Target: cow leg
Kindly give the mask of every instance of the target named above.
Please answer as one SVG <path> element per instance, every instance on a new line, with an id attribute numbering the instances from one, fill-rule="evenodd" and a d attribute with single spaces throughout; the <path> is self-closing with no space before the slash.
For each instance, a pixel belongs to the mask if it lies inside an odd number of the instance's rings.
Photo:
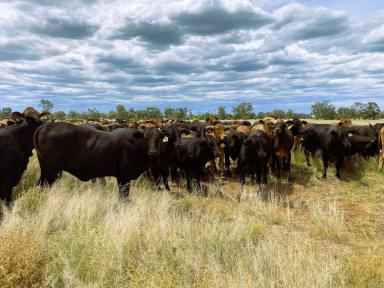
<path id="1" fill-rule="evenodd" d="M 288 177 L 288 182 L 292 182 L 291 171 L 291 153 L 288 153 L 288 158 L 287 156 L 286 162 Z"/>
<path id="2" fill-rule="evenodd" d="M 224 159 L 224 152 L 222 152 L 219 157 L 219 162 L 220 172 L 220 176 L 221 178 L 225 178 L 225 174 Z"/>
<path id="3" fill-rule="evenodd" d="M 237 196 L 237 201 L 240 202 L 241 200 L 243 189 L 243 187 L 245 183 L 245 174 L 243 169 L 242 168 L 239 174 L 240 181 L 240 185 L 239 190 Z"/>
<path id="4" fill-rule="evenodd" d="M 322 178 L 325 179 L 326 179 L 327 174 L 328 162 L 329 158 L 328 160 L 328 153 L 326 151 L 322 151 L 323 168 Z"/>
<path id="5" fill-rule="evenodd" d="M 384 150 L 380 150 L 379 157 L 379 169 L 382 170 L 384 165 Z"/>
<path id="6" fill-rule="evenodd" d="M 344 158 L 344 156 L 339 156 L 338 158 L 337 156 L 336 165 L 335 163 L 336 169 L 336 177 L 339 179 L 341 179 L 340 174 L 340 170 L 342 166 Z"/>
<path id="7" fill-rule="evenodd" d="M 187 181 L 187 192 L 191 193 L 192 191 L 192 178 L 191 171 L 189 170 L 185 170 L 186 177 Z"/>
<path id="8" fill-rule="evenodd" d="M 201 178 L 201 173 L 199 170 L 196 174 L 197 190 L 198 192 L 202 192 L 201 183 L 200 184 Z"/>
<path id="9" fill-rule="evenodd" d="M 50 186 L 61 176 L 61 172 L 54 172 L 49 170 L 42 166 L 41 167 L 41 172 L 40 177 L 38 182 L 38 186 L 42 188 L 47 185 Z"/>
<path id="10" fill-rule="evenodd" d="M 227 175 L 229 176 L 231 175 L 230 168 L 230 157 L 228 153 L 225 153 L 225 166 Z"/>
<path id="11" fill-rule="evenodd" d="M 0 181 L 1 185 L 0 186 L 0 199 L 4 201 L 6 205 L 7 206 L 9 207 L 11 202 L 12 190 L 13 186 L 10 180 L 12 178 L 8 178 L 12 175 L 4 175 Z"/>
<path id="12" fill-rule="evenodd" d="M 162 176 L 163 183 L 165 187 L 166 190 L 169 191 L 170 191 L 170 188 L 168 182 L 168 175 L 164 173 Z"/>
<path id="13" fill-rule="evenodd" d="M 311 165 L 310 160 L 310 156 L 311 152 L 307 149 L 305 149 L 304 152 L 307 165 L 309 168 Z"/>
<path id="14" fill-rule="evenodd" d="M 130 183 L 129 179 L 128 181 L 120 179 L 117 179 L 117 182 L 119 190 L 120 197 L 123 199 L 128 199 L 129 197 L 130 187 Z"/>
<path id="15" fill-rule="evenodd" d="M 281 177 L 281 159 L 276 157 L 275 160 L 277 171 L 277 178 L 280 179 Z"/>

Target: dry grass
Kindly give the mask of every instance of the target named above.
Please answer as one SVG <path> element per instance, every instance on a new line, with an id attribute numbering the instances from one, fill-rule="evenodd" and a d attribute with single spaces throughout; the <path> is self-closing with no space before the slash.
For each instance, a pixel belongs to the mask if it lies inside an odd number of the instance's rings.
<path id="1" fill-rule="evenodd" d="M 255 188 L 252 184 L 245 187 L 245 200 L 240 204 L 230 199 L 237 189 L 237 184 L 227 181 L 210 184 L 208 197 L 195 193 L 191 195 L 184 192 L 184 188 L 172 187 L 173 193 L 157 193 L 151 183 L 142 178 L 134 182 L 132 190 L 132 202 L 123 202 L 118 197 L 117 188 L 113 179 L 108 179 L 107 185 L 83 183 L 67 174 L 51 188 L 40 191 L 35 187 L 38 175 L 38 163 L 34 157 L 20 184 L 15 190 L 15 202 L 11 211 L 4 208 L 0 231 L 0 287 L 364 287 L 384 287 L 384 202 L 383 198 L 384 184 L 383 173 L 377 172 L 374 160 L 359 162 L 359 169 L 364 169 L 364 173 L 357 173 L 351 169 L 343 172 L 348 181 L 335 181 L 331 168 L 329 180 L 319 180 L 320 173 L 318 165 L 311 168 L 304 167 L 302 154 L 296 154 L 294 161 L 293 174 L 296 182 L 291 188 L 284 180 L 277 182 L 271 176 L 268 195 L 254 194 Z"/>

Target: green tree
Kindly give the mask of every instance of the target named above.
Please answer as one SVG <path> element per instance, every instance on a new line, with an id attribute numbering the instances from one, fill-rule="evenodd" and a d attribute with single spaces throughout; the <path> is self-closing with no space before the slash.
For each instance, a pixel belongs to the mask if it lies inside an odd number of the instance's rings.
<path id="1" fill-rule="evenodd" d="M 40 104 L 38 105 L 42 108 L 42 112 L 51 112 L 51 110 L 52 110 L 54 106 L 52 102 L 48 100 L 44 99 L 42 99 L 41 101 L 40 99 Z"/>
<path id="2" fill-rule="evenodd" d="M 53 114 L 54 118 L 60 120 L 64 120 L 66 116 L 66 113 L 63 111 L 58 111 Z"/>
<path id="3" fill-rule="evenodd" d="M 338 118 L 341 119 L 345 118 L 348 119 L 354 119 L 358 118 L 358 113 L 354 108 L 350 107 L 339 107 L 337 111 Z"/>
<path id="4" fill-rule="evenodd" d="M 275 109 L 270 113 L 274 116 L 278 118 L 283 119 L 286 117 L 286 112 L 284 110 L 280 109 Z"/>
<path id="5" fill-rule="evenodd" d="M 362 117 L 365 119 L 377 119 L 381 111 L 377 103 L 375 102 L 368 102 L 365 106 L 362 112 Z"/>
<path id="6" fill-rule="evenodd" d="M 6 117 L 10 117 L 11 113 L 12 113 L 12 109 L 9 107 L 5 107 L 1 109 L 0 113 L 0 117 L 4 118 Z"/>
<path id="7" fill-rule="evenodd" d="M 147 107 L 146 109 L 142 111 L 142 115 L 144 119 L 155 119 L 162 118 L 163 114 L 161 112 L 159 108 L 153 107 Z"/>
<path id="8" fill-rule="evenodd" d="M 103 117 L 104 116 L 100 111 L 95 108 L 89 108 L 88 111 L 87 116 L 86 114 L 84 118 L 93 119 L 98 119 Z"/>
<path id="9" fill-rule="evenodd" d="M 225 106 L 219 106 L 218 109 L 218 118 L 221 119 L 227 119 L 228 116 L 230 116 L 226 113 Z"/>
<path id="10" fill-rule="evenodd" d="M 331 119 L 335 119 L 337 115 L 335 106 L 329 103 L 329 101 L 325 101 L 321 102 L 317 102 L 312 105 L 311 109 L 312 113 L 316 119 L 323 119 L 327 120 Z"/>
<path id="11" fill-rule="evenodd" d="M 173 118 L 175 114 L 175 109 L 168 107 L 169 108 L 165 108 L 163 112 L 164 116 L 164 117 L 169 118 Z"/>
<path id="12" fill-rule="evenodd" d="M 233 114 L 234 118 L 239 119 L 252 119 L 254 116 L 253 108 L 251 103 L 248 103 L 245 102 L 241 103 L 237 106 L 233 107 Z"/>

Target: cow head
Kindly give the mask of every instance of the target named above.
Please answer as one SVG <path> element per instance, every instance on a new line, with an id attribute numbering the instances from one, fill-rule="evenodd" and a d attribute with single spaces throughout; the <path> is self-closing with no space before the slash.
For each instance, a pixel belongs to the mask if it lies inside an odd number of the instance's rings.
<path id="1" fill-rule="evenodd" d="M 351 144 L 348 135 L 348 133 L 343 127 L 339 126 L 335 126 L 330 132 L 331 135 L 333 139 L 332 141 L 333 145 L 342 146 L 340 147 L 346 151 L 344 152 L 348 152 L 351 148 Z"/>
<path id="2" fill-rule="evenodd" d="M 199 141 L 200 154 L 205 155 L 203 156 L 207 158 L 205 159 L 212 159 L 219 156 L 221 152 L 217 144 L 217 142 L 215 138 L 211 136 L 206 136 L 208 137 L 201 138 L 200 143 Z"/>
<path id="3" fill-rule="evenodd" d="M 274 132 L 275 135 L 282 135 L 284 133 L 287 126 L 285 122 L 281 120 L 280 120 L 276 122 Z"/>
<path id="4" fill-rule="evenodd" d="M 288 129 L 291 130 L 292 134 L 295 136 L 301 134 L 303 127 L 303 126 L 307 125 L 307 121 L 303 120 L 299 120 L 298 118 L 294 118 L 294 119 L 286 121 L 287 125 L 288 125 Z"/>
<path id="5" fill-rule="evenodd" d="M 160 146 L 163 141 L 168 141 L 168 134 L 169 133 L 160 131 L 160 129 L 152 127 L 145 129 L 143 139 L 144 137 L 144 144 L 147 152 L 147 156 L 151 159 L 157 159 L 160 153 Z"/>

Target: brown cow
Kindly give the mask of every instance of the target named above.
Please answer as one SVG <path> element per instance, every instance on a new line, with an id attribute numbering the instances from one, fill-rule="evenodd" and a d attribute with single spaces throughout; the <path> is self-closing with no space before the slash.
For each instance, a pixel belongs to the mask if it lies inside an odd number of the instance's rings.
<path id="1" fill-rule="evenodd" d="M 37 110 L 32 107 L 27 107 L 21 115 L 24 118 L 29 117 L 37 119 L 43 118 L 41 117 L 46 116 L 52 114 L 48 112 L 43 112 L 41 113 L 37 111 Z"/>
<path id="2" fill-rule="evenodd" d="M 290 129 L 287 128 L 287 124 L 282 120 L 278 120 L 275 125 L 272 144 L 273 142 L 272 161 L 272 165 L 273 169 L 276 163 L 277 171 L 277 177 L 280 178 L 281 174 L 281 165 L 284 170 L 288 172 L 288 181 L 291 182 L 292 180 L 290 173 L 291 151 L 293 144 L 293 135 Z"/>
<path id="3" fill-rule="evenodd" d="M 226 129 L 224 125 L 220 124 L 217 124 L 213 126 L 207 126 L 206 129 L 206 135 L 214 137 L 219 144 L 219 160 L 220 176 L 221 178 L 225 178 L 224 157 L 224 151 L 225 145 L 224 141 L 226 137 Z M 212 168 L 216 171 L 215 159 L 211 160 L 207 163 L 207 168 Z"/>
<path id="4" fill-rule="evenodd" d="M 381 170 L 383 168 L 384 164 L 384 149 L 383 151 L 384 143 L 384 128 L 381 128 L 379 132 L 378 138 L 379 154 L 379 169 Z"/>
<path id="5" fill-rule="evenodd" d="M 340 119 L 339 123 L 338 124 L 339 126 L 344 127 L 351 127 L 352 125 L 352 121 L 349 119 Z"/>

